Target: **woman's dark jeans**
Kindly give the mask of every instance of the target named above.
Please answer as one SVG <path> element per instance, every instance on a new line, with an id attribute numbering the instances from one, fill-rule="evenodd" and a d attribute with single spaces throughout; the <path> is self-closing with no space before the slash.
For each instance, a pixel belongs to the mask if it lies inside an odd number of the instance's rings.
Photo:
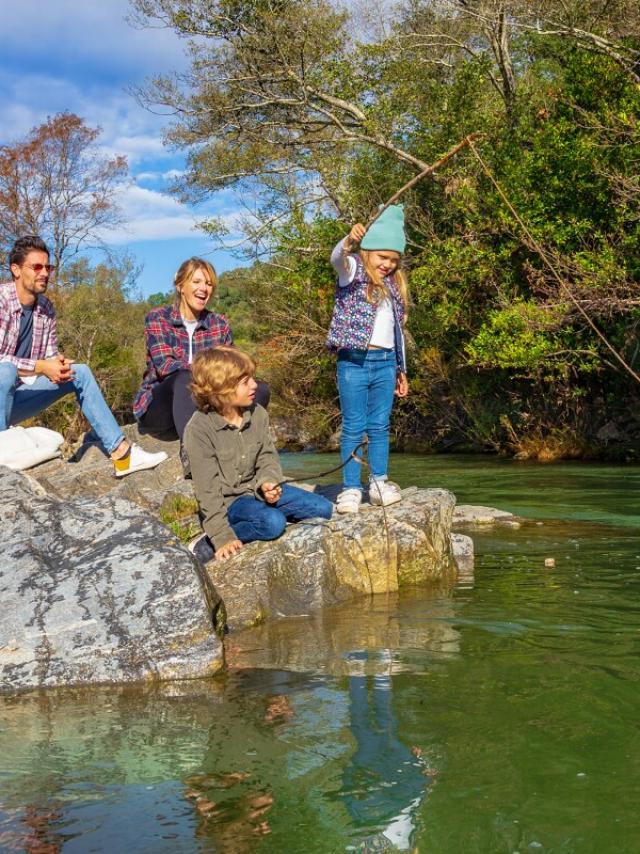
<path id="1" fill-rule="evenodd" d="M 140 425 L 147 431 L 153 433 L 163 433 L 174 430 L 182 443 L 184 431 L 189 420 L 196 410 L 196 406 L 188 386 L 192 380 L 191 370 L 180 370 L 170 374 L 161 382 L 153 388 L 152 400 L 147 410 L 140 420 Z M 255 402 L 267 409 L 270 399 L 270 389 L 266 383 L 258 380 L 255 398 Z"/>

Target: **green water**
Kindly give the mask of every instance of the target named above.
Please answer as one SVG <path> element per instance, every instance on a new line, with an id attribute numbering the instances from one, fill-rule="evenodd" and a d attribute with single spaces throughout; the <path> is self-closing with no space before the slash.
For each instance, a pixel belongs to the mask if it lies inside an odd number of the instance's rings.
<path id="1" fill-rule="evenodd" d="M 388 848 L 432 852 L 640 852 L 640 743 L 637 704 L 640 669 L 640 499 L 640 469 L 577 465 L 527 466 L 487 459 L 393 456 L 391 473 L 400 483 L 452 487 L 461 502 L 499 506 L 546 522 L 478 534 L 475 581 L 451 590 L 408 591 L 397 597 L 373 597 L 306 618 L 283 620 L 229 639 L 230 673 L 212 682 L 171 683 L 159 687 L 50 692 L 5 701 L 0 706 L 0 851 L 58 852 L 332 852 Z M 330 457 L 290 456 L 285 461 L 290 473 L 327 467 Z M 555 557 L 555 568 L 544 568 L 545 557 Z"/>

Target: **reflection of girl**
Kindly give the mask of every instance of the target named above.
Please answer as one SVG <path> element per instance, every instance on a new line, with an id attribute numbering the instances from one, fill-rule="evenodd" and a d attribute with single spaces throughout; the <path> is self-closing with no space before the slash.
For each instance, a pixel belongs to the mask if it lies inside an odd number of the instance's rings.
<path id="1" fill-rule="evenodd" d="M 356 825 L 376 832 L 349 847 L 354 851 L 412 850 L 417 831 L 418 813 L 432 778 L 416 747 L 411 750 L 399 739 L 397 722 L 391 706 L 393 684 L 390 674 L 380 673 L 374 676 L 354 675 L 349 676 L 350 724 L 357 748 L 344 772 L 342 798 Z M 349 653 L 347 658 L 354 670 L 364 669 L 371 656 L 366 650 Z M 382 664 L 389 666 L 391 657 L 389 650 L 380 650 L 377 654 Z"/>
<path id="2" fill-rule="evenodd" d="M 191 381 L 191 364 L 196 353 L 201 350 L 232 342 L 231 330 L 224 316 L 210 311 L 206 307 L 217 287 L 217 277 L 214 269 L 208 261 L 198 258 L 190 258 L 182 263 L 174 277 L 176 291 L 173 304 L 153 309 L 145 318 L 146 365 L 141 387 L 134 400 L 133 409 L 136 420 L 147 431 L 161 433 L 174 430 L 181 441 L 186 425 L 196 409 L 188 387 Z M 266 407 L 269 397 L 268 387 L 263 383 L 258 383 L 255 401 Z"/>

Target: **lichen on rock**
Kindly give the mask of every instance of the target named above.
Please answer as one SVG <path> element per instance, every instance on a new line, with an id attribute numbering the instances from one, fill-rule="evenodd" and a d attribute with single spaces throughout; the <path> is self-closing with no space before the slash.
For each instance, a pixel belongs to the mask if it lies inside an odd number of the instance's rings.
<path id="1" fill-rule="evenodd" d="M 198 677 L 213 674 L 223 666 L 223 647 L 213 628 L 212 619 L 219 607 L 219 596 L 201 568 L 166 527 L 147 512 L 121 498 L 109 494 L 95 499 L 80 497 L 63 502 L 33 490 L 28 478 L 0 467 L 0 522 L 3 534 L 0 550 L 0 692 L 64 685 Z"/>

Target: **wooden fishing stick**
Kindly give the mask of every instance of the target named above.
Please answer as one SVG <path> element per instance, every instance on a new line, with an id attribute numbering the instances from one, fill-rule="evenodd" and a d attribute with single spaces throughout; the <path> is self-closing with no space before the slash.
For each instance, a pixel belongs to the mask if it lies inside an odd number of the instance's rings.
<path id="1" fill-rule="evenodd" d="M 370 217 L 365 225 L 365 231 L 368 231 L 371 226 L 382 214 L 387 209 L 398 201 L 406 192 L 417 184 L 426 177 L 430 175 L 445 164 L 467 146 L 472 145 L 473 141 L 479 138 L 480 134 L 476 133 L 472 133 L 465 138 L 434 163 L 415 176 L 396 192 L 391 197 L 385 204 Z"/>

